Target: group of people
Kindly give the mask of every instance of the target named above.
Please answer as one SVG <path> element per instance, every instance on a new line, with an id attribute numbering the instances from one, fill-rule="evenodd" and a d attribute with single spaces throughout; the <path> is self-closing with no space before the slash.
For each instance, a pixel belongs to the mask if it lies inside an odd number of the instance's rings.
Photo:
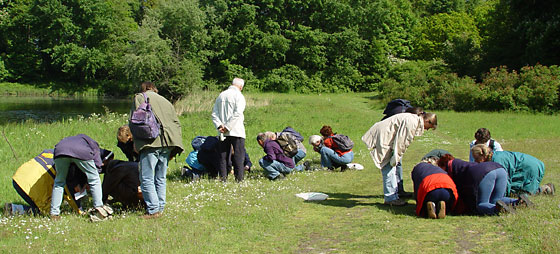
<path id="1" fill-rule="evenodd" d="M 118 145 L 129 161 L 114 160 L 111 152 L 100 148 L 96 141 L 84 134 L 64 138 L 51 150 L 47 150 L 20 168 L 13 177 L 14 188 L 30 206 L 5 204 L 5 212 L 16 213 L 30 212 L 50 215 L 54 219 L 60 218 L 60 206 L 65 192 L 70 205 L 79 213 L 84 213 L 79 201 L 86 189 L 91 191 L 93 207 L 89 212 L 92 221 L 100 221 L 110 217 L 113 211 L 109 203 L 120 202 L 125 208 L 142 207 L 147 211 L 141 218 L 151 219 L 161 216 L 166 204 L 166 178 L 168 162 L 183 151 L 181 126 L 173 105 L 158 93 L 156 86 L 148 81 L 140 85 L 141 92 L 135 95 L 128 125 L 120 127 L 117 133 Z M 436 150 L 429 153 L 412 170 L 417 215 L 443 219 L 449 212 L 460 213 L 472 212 L 489 215 L 512 210 L 515 206 L 532 204 L 526 194 L 554 194 L 554 184 L 539 186 L 544 174 L 544 164 L 532 156 L 516 152 L 503 151 L 499 143 L 491 139 L 489 131 L 483 128 L 475 134 L 476 140 L 471 143 L 470 163 L 454 158 L 448 151 Z M 204 175 L 226 181 L 229 175 L 234 175 L 237 182 L 243 181 L 246 172 L 251 170 L 252 164 L 245 148 L 244 112 L 246 104 L 242 91 L 245 83 L 243 79 L 234 78 L 230 87 L 217 97 L 212 112 L 212 120 L 217 132 L 217 136 L 196 136 L 191 143 L 193 150 L 187 157 L 183 175 L 194 179 Z M 381 120 L 373 125 L 362 137 L 377 168 L 381 169 L 385 205 L 404 206 L 411 193 L 404 191 L 402 161 L 403 155 L 415 137 L 437 127 L 437 116 L 410 105 L 409 101 L 398 99 L 389 103 Z M 317 168 L 308 161 L 301 163 L 307 154 L 303 136 L 290 126 L 279 132 L 266 131 L 257 135 L 256 140 L 266 154 L 258 162 L 269 180 L 278 180 L 295 171 L 311 170 Z M 361 165 L 354 163 L 353 142 L 348 136 L 334 133 L 330 126 L 326 125 L 319 130 L 320 135 L 309 136 L 309 143 L 320 156 L 320 167 L 330 170 L 364 169 Z M 137 127 L 138 117 L 146 119 L 146 126 Z M 149 133 L 144 136 L 139 128 L 147 128 Z M 105 174 L 102 183 L 99 174 Z M 506 196 L 517 195 L 516 199 Z"/>
<path id="2" fill-rule="evenodd" d="M 439 149 L 431 150 L 414 168 L 410 174 L 415 188 L 413 195 L 416 201 L 416 215 L 432 218 L 445 218 L 447 213 L 461 214 L 465 213 L 491 215 L 514 211 L 516 207 L 533 205 L 528 195 L 543 194 L 554 194 L 555 188 L 553 184 L 540 185 L 545 170 L 544 163 L 531 155 L 518 152 L 504 151 L 499 143 L 492 139 L 488 130 L 482 127 L 475 134 L 475 139 L 470 145 L 470 162 L 454 158 L 448 151 Z M 437 118 L 435 114 L 423 112 L 420 108 L 413 108 L 407 100 L 397 99 L 389 103 L 385 111 L 386 116 L 374 125 L 363 135 L 362 140 L 368 148 L 374 163 L 381 171 L 383 180 L 384 203 L 388 205 L 401 206 L 407 204 L 405 197 L 409 196 L 402 188 L 402 156 L 415 137 L 422 135 L 424 131 L 437 128 Z"/>

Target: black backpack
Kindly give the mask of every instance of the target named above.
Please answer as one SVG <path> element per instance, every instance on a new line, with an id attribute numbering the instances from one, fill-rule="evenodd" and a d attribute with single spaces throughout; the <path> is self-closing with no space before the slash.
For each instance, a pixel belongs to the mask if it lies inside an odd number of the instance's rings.
<path id="1" fill-rule="evenodd" d="M 403 113 L 409 108 L 413 107 L 410 102 L 410 101 L 403 99 L 396 99 L 391 101 L 387 104 L 387 105 L 383 113 L 385 115 L 382 120 L 386 119 L 387 118 L 396 114 Z"/>
<path id="2" fill-rule="evenodd" d="M 344 152 L 352 149 L 354 145 L 354 143 L 348 136 L 340 134 L 335 134 L 335 135 L 331 137 L 333 141 L 338 147 L 338 149 Z"/>

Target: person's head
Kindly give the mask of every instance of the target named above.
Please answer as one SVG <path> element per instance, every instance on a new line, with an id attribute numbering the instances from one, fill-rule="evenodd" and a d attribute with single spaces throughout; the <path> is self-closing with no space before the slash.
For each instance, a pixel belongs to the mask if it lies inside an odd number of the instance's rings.
<path id="1" fill-rule="evenodd" d="M 448 167 L 448 162 L 455 159 L 451 154 L 443 154 L 445 155 L 441 156 L 438 162 L 437 166 L 438 166 L 444 170 L 449 173 L 450 171 L 450 169 Z"/>
<path id="2" fill-rule="evenodd" d="M 332 130 L 331 126 L 325 125 L 321 128 L 320 133 L 324 138 L 329 137 L 333 135 L 334 134 Z"/>
<path id="3" fill-rule="evenodd" d="M 318 135 L 313 135 L 309 137 L 309 144 L 315 147 L 320 145 L 321 141 L 322 141 L 322 137 Z"/>
<path id="4" fill-rule="evenodd" d="M 485 128 L 480 128 L 475 132 L 474 136 L 476 140 L 475 144 L 485 144 L 489 139 L 490 141 L 491 137 L 489 130 Z"/>
<path id="5" fill-rule="evenodd" d="M 422 108 L 420 107 L 410 107 L 412 108 L 408 108 L 404 111 L 407 113 L 409 113 L 414 114 L 419 116 L 423 114 L 424 112 Z"/>
<path id="6" fill-rule="evenodd" d="M 264 142 L 268 140 L 274 140 L 276 139 L 276 135 L 274 132 L 266 131 L 268 132 L 260 133 L 258 134 L 256 140 L 257 138 L 257 141 L 261 147 L 264 147 Z"/>
<path id="7" fill-rule="evenodd" d="M 420 115 L 423 117 L 424 123 L 424 128 L 425 130 L 429 130 L 431 128 L 435 130 L 437 127 L 437 115 L 433 113 L 425 112 L 424 112 Z"/>
<path id="8" fill-rule="evenodd" d="M 474 158 L 476 162 L 482 162 L 491 161 L 493 154 L 493 150 L 484 144 L 478 144 L 474 146 L 473 146 L 471 150 L 473 157 Z"/>
<path id="9" fill-rule="evenodd" d="M 141 84 L 141 92 L 154 91 L 152 92 L 158 93 L 158 90 L 155 85 L 151 82 L 146 81 Z"/>
<path id="10" fill-rule="evenodd" d="M 238 87 L 237 88 L 241 91 L 243 89 L 245 82 L 243 79 L 239 78 L 234 78 L 232 82 L 232 86 Z"/>
<path id="11" fill-rule="evenodd" d="M 120 127 L 119 128 L 117 134 L 117 138 L 119 142 L 123 143 L 127 143 L 128 141 L 132 141 L 133 139 L 130 129 L 128 125 L 124 125 Z"/>

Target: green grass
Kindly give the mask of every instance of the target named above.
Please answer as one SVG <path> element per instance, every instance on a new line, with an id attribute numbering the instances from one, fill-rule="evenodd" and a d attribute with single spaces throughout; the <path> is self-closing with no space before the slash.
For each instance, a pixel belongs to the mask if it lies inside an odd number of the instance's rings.
<path id="1" fill-rule="evenodd" d="M 436 251 L 442 253 L 498 253 L 558 252 L 560 248 L 559 197 L 537 196 L 532 198 L 536 205 L 535 209 L 519 209 L 517 213 L 504 216 L 449 216 L 443 220 L 418 219 L 414 214 L 414 201 L 410 200 L 407 206 L 394 208 L 383 205 L 381 174 L 374 166 L 360 138 L 367 129 L 382 117 L 382 107 L 373 94 L 340 94 L 304 95 L 255 93 L 246 95 L 247 99 L 257 102 L 246 110 L 247 148 L 255 167 L 244 183 L 205 181 L 188 183 L 178 178 L 186 154 L 191 151 L 190 140 L 197 135 L 214 135 L 215 131 L 210 118 L 210 110 L 187 110 L 181 119 L 186 152 L 170 164 L 167 193 L 168 203 L 163 217 L 155 220 L 143 220 L 138 218 L 142 211 L 119 213 L 110 221 L 95 224 L 75 214 L 64 214 L 60 221 L 54 222 L 42 217 L 0 217 L 0 252 L 75 252 L 220 253 L 423 253 Z M 439 128 L 415 139 L 403 157 L 405 190 L 412 191 L 410 171 L 423 155 L 434 148 L 444 148 L 459 158 L 468 159 L 468 147 L 476 129 L 486 126 L 506 150 L 525 152 L 543 160 L 546 166 L 545 182 L 559 183 L 560 175 L 559 147 L 560 135 L 558 116 L 509 113 L 473 112 L 469 113 L 438 112 Z M 362 171 L 336 172 L 320 171 L 289 174 L 285 181 L 273 182 L 264 179 L 257 160 L 264 155 L 255 140 L 256 133 L 268 130 L 277 132 L 289 124 L 307 137 L 317 133 L 323 124 L 331 125 L 334 131 L 349 135 L 355 142 L 355 161 L 367 167 Z M 116 129 L 126 122 L 126 116 L 109 114 L 49 124 L 26 123 L 5 125 L 2 130 L 17 154 L 17 160 L 4 138 L 0 144 L 0 160 L 4 164 L 0 174 L 0 202 L 23 202 L 11 186 L 11 176 L 19 165 L 37 155 L 42 149 L 52 147 L 63 137 L 84 132 L 99 142 L 102 147 L 115 151 L 117 158 L 126 158 L 116 147 Z M 331 198 L 320 202 L 305 202 L 293 195 L 309 191 L 325 192 Z M 308 158 L 318 163 L 320 157 L 308 146 Z"/>
<path id="2" fill-rule="evenodd" d="M 53 91 L 48 84 L 44 84 L 37 86 L 29 84 L 14 83 L 4 82 L 0 82 L 0 95 L 7 96 L 69 96 L 70 94 L 66 92 L 58 91 Z M 97 96 L 98 94 L 97 89 L 89 89 L 86 91 L 73 93 L 73 95 L 82 96 Z"/>

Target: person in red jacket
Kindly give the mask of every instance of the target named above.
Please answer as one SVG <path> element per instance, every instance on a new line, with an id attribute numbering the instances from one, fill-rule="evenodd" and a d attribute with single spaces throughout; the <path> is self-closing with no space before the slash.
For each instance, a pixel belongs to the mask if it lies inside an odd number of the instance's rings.
<path id="1" fill-rule="evenodd" d="M 323 167 L 326 167 L 332 170 L 339 167 L 341 168 L 341 171 L 345 171 L 348 167 L 347 164 L 352 162 L 354 155 L 352 149 L 345 151 L 341 150 L 333 140 L 332 136 L 336 135 L 333 132 L 331 126 L 325 125 L 321 128 L 320 132 L 323 137 L 322 145 L 320 144 L 316 146 L 314 144 L 314 150 L 321 154 L 321 163 Z"/>

